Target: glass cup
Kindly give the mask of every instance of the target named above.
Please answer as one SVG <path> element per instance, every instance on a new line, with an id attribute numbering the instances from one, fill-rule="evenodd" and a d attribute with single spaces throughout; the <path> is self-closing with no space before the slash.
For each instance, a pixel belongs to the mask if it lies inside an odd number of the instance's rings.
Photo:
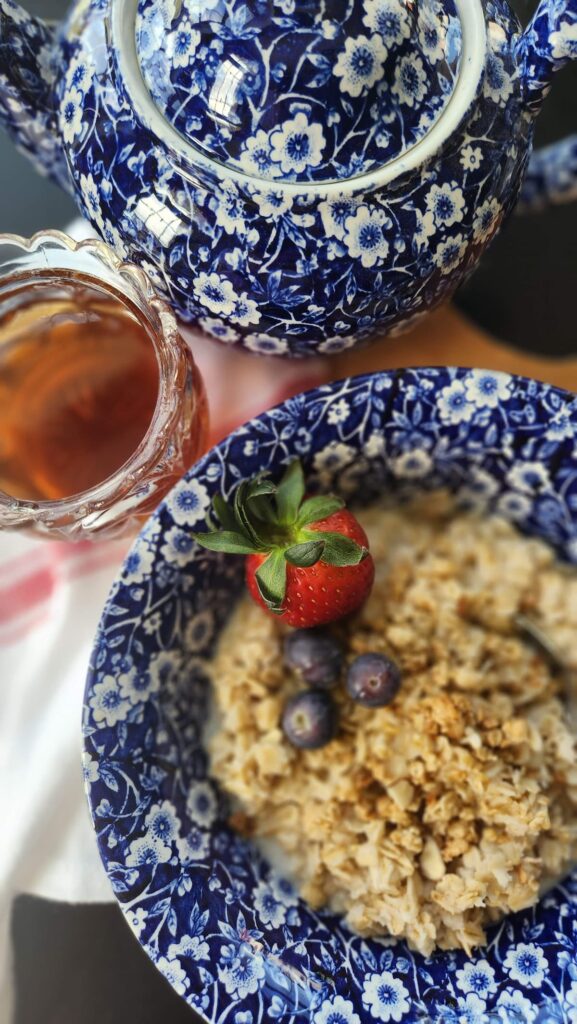
<path id="1" fill-rule="evenodd" d="M 204 450 L 209 426 L 203 383 L 169 306 L 158 298 L 146 273 L 121 261 L 105 243 L 93 240 L 76 242 L 61 232 L 46 230 L 27 240 L 15 235 L 0 235 L 0 528 L 27 530 L 46 536 L 72 540 L 108 538 L 135 532 L 154 507 Z"/>

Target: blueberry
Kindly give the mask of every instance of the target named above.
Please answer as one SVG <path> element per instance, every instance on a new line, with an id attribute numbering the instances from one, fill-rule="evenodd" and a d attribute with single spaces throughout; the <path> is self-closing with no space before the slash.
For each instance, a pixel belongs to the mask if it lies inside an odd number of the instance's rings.
<path id="1" fill-rule="evenodd" d="M 381 707 L 390 704 L 398 692 L 401 684 L 401 675 L 399 667 L 393 660 L 386 656 L 378 653 L 368 653 L 356 657 L 349 666 L 346 679 L 346 688 L 351 698 L 358 703 L 366 707 Z"/>
<path id="2" fill-rule="evenodd" d="M 324 746 L 332 740 L 336 734 L 338 725 L 338 716 L 337 709 L 330 696 L 324 690 L 310 690 L 299 693 L 288 701 L 282 716 L 282 728 L 287 738 L 294 746 L 304 749 L 316 749 Z"/>
<path id="3" fill-rule="evenodd" d="M 286 664 L 298 672 L 306 683 L 312 686 L 329 689 L 337 683 L 341 675 L 343 660 L 342 650 L 339 644 L 328 631 L 320 629 L 300 629 L 292 632 L 286 636 L 284 644 L 284 656 Z"/>

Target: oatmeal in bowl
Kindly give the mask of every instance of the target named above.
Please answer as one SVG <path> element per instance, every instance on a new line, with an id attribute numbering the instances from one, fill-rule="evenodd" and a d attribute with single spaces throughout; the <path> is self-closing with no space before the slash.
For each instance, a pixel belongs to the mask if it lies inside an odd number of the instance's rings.
<path id="1" fill-rule="evenodd" d="M 577 407 L 574 397 L 544 384 L 482 371 L 435 368 L 374 374 L 320 387 L 258 417 L 210 451 L 171 492 L 137 539 L 112 592 L 98 632 L 85 696 L 84 751 L 87 791 L 102 859 L 124 914 L 145 950 L 179 995 L 208 1021 L 238 1024 L 388 1022 L 450 1024 L 564 1020 L 577 996 L 577 880 L 569 871 L 574 858 L 575 771 L 572 720 L 577 548 L 577 472 L 574 454 Z M 312 629 L 323 641 L 323 665 L 290 636 L 306 628 L 247 602 L 243 559 L 196 544 L 216 495 L 233 502 L 240 485 L 266 472 L 275 484 L 295 459 L 301 459 L 308 499 L 333 493 L 348 503 L 364 532 L 345 551 L 346 568 L 364 566 L 370 550 L 375 576 L 371 592 L 337 624 L 319 621 Z M 265 572 L 261 596 L 274 606 L 278 573 Z M 318 541 L 299 538 L 296 562 L 314 558 Z M 335 563 L 343 542 L 322 540 Z M 206 735 L 213 705 L 219 708 Z"/>
<path id="2" fill-rule="evenodd" d="M 323 749 L 298 749 L 282 731 L 283 708 L 304 687 L 301 673 L 283 655 L 288 627 L 267 615 L 247 597 L 242 600 L 222 634 L 211 670 L 219 721 L 210 743 L 212 770 L 223 787 L 237 799 L 232 824 L 251 838 L 277 841 L 302 896 L 315 907 L 327 906 L 344 916 L 349 927 L 365 936 L 398 936 L 425 955 L 438 948 L 471 950 L 486 943 L 486 928 L 507 913 L 529 908 L 577 859 L 577 744 L 567 706 L 571 681 L 518 628 L 519 617 L 536 622 L 569 664 L 577 665 L 577 576 L 558 563 L 550 546 L 523 536 L 501 518 L 455 513 L 440 494 L 413 508 L 391 509 L 375 504 L 360 515 L 376 565 L 376 582 L 368 601 L 355 616 L 334 625 L 334 641 L 342 650 L 344 676 L 362 655 L 381 654 L 398 664 L 402 681 L 390 704 L 371 708 L 354 701 L 343 686 L 336 696 L 340 726 Z"/>

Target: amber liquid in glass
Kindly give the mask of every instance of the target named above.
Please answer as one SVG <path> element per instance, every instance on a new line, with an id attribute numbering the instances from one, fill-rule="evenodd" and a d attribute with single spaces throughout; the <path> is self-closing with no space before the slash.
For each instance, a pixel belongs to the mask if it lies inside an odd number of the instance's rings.
<path id="1" fill-rule="evenodd" d="M 62 281 L 27 283 L 25 290 L 15 285 L 13 295 L 3 296 L 3 312 L 0 322 L 0 490 L 13 497 L 30 500 L 61 500 L 95 487 L 122 467 L 144 439 L 152 420 L 159 392 L 159 369 L 151 337 L 135 312 L 104 289 L 63 276 Z"/>

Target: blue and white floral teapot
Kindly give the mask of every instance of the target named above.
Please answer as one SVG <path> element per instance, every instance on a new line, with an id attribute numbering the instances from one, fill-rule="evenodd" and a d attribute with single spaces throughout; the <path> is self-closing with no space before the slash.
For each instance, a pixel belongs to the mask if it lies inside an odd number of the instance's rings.
<path id="1" fill-rule="evenodd" d="M 577 0 L 543 0 L 524 34 L 505 0 L 77 0 L 65 24 L 57 30 L 30 16 L 13 0 L 0 0 L 0 120 L 42 169 L 76 192 L 85 215 L 118 253 L 145 267 L 181 315 L 219 339 L 260 352 L 302 355 L 334 352 L 401 327 L 451 294 L 473 267 L 519 196 L 531 147 L 535 119 L 555 71 L 577 55 Z M 556 199 L 573 193 L 577 174 L 577 136 L 534 161 L 525 184 L 525 199 L 534 205 L 553 191 Z"/>

